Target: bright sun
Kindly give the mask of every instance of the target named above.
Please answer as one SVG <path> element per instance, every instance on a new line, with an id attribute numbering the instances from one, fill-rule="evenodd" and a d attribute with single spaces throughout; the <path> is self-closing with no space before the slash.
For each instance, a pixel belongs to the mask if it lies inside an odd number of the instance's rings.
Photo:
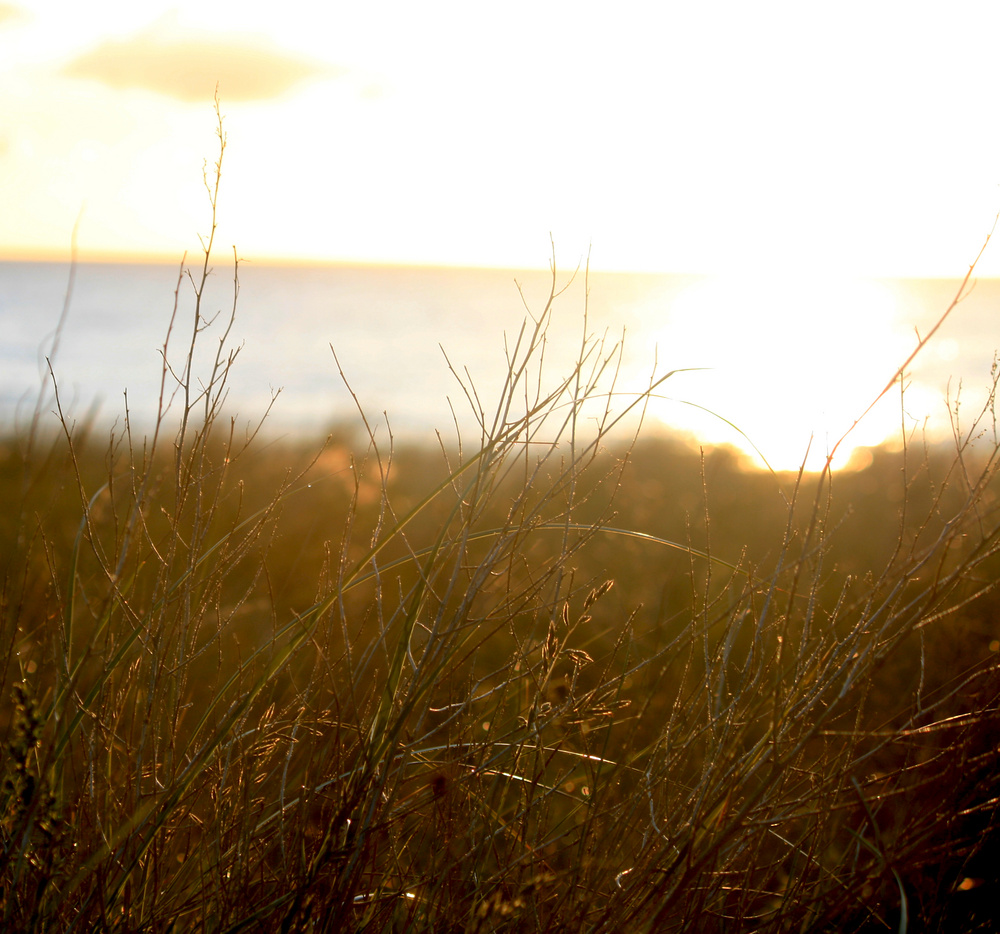
<path id="1" fill-rule="evenodd" d="M 774 469 L 798 469 L 810 448 L 807 468 L 819 469 L 834 446 L 882 390 L 913 347 L 913 338 L 897 320 L 895 296 L 886 286 L 871 280 L 817 282 L 815 278 L 756 279 L 746 277 L 714 278 L 693 285 L 673 300 L 669 321 L 659 336 L 659 358 L 711 369 L 700 377 L 689 375 L 683 399 L 659 400 L 653 412 L 670 425 L 693 431 L 708 442 L 728 442 L 760 453 Z M 892 391 L 864 418 L 838 450 L 833 466 L 845 466 L 855 446 L 877 444 L 900 430 L 901 415 L 899 391 Z"/>

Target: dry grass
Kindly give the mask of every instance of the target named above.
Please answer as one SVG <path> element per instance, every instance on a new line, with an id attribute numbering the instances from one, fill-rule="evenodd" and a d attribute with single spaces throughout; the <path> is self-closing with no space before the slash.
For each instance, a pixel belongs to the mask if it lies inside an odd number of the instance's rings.
<path id="1" fill-rule="evenodd" d="M 7 758 L 0 798 L 0 908 L 7 931 L 387 931 L 942 930 L 991 924 L 997 877 L 998 726 L 996 440 L 990 407 L 955 435 L 954 451 L 881 451 L 865 473 L 834 478 L 743 473 L 724 450 L 701 455 L 625 428 L 657 384 L 626 402 L 614 383 L 619 349 L 582 332 L 576 370 L 551 380 L 542 358 L 558 288 L 507 347 L 508 381 L 492 404 L 464 382 L 482 431 L 436 451 L 400 450 L 359 411 L 358 428 L 311 454 L 237 431 L 225 411 L 225 385 L 235 357 L 207 326 L 200 302 L 213 246 L 208 236 L 202 269 L 189 279 L 195 301 L 189 339 L 174 353 L 181 312 L 168 325 L 159 418 L 152 432 L 134 433 L 128 416 L 104 441 L 60 412 L 61 436 L 48 436 L 39 420 L 0 450 L 3 732 Z M 202 371 L 195 364 L 206 337 L 212 350 Z M 209 189 L 214 211 L 222 153 Z"/>

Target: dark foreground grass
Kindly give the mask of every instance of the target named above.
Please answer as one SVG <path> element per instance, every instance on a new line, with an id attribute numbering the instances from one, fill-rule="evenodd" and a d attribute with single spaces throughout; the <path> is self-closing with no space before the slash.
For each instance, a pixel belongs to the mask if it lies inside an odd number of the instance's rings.
<path id="1" fill-rule="evenodd" d="M 557 293 L 508 344 L 509 382 L 490 402 L 465 385 L 481 431 L 435 450 L 400 448 L 363 419 L 315 451 L 237 430 L 224 405 L 232 354 L 208 332 L 199 298 L 212 246 L 209 237 L 187 343 L 167 346 L 159 421 L 141 434 L 126 417 L 107 435 L 59 413 L 57 435 L 39 421 L 0 445 L 0 687 L 5 764 L 0 799 L 0 924 L 8 931 L 721 931 L 993 929 L 997 893 L 1000 791 L 996 471 L 999 444 L 988 407 L 949 449 L 877 450 L 867 471 L 819 477 L 747 472 L 729 450 L 696 453 L 671 439 L 632 433 L 646 394 L 628 399 L 613 385 L 618 348 L 582 335 L 577 369 L 554 377 L 540 365 Z M 192 348 L 207 339 L 213 350 L 200 373 Z"/>

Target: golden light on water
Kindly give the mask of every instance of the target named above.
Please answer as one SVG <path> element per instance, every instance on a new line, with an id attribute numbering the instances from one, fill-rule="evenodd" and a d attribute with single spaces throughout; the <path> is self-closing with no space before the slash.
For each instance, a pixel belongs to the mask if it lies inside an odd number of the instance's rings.
<path id="1" fill-rule="evenodd" d="M 703 374 L 686 374 L 684 398 L 705 409 L 674 400 L 657 402 L 652 412 L 673 426 L 689 430 L 705 441 L 735 444 L 757 457 L 757 451 L 775 469 L 820 469 L 837 442 L 850 430 L 849 437 L 836 452 L 834 467 L 846 467 L 856 446 L 875 445 L 898 434 L 905 424 L 913 428 L 914 414 L 930 411 L 938 401 L 925 386 L 911 386 L 902 400 L 897 389 L 891 392 L 852 429 L 914 347 L 916 339 L 899 313 L 896 294 L 882 283 L 866 279 L 828 281 L 790 276 L 768 278 L 741 277 L 710 279 L 691 286 L 674 300 L 669 323 L 659 335 L 659 358 L 707 368 Z"/>

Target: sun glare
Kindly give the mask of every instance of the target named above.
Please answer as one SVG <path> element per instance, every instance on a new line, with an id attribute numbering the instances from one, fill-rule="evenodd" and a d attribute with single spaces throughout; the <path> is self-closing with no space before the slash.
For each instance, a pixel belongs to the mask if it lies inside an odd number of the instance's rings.
<path id="1" fill-rule="evenodd" d="M 807 468 L 818 469 L 843 435 L 851 433 L 838 449 L 833 466 L 847 466 L 856 446 L 878 444 L 900 429 L 900 397 L 891 392 L 850 432 L 851 427 L 881 391 L 912 348 L 912 339 L 897 321 L 895 297 L 887 287 L 870 280 L 820 282 L 791 277 L 741 278 L 712 278 L 691 286 L 675 298 L 658 342 L 658 356 L 672 367 L 705 367 L 707 372 L 687 375 L 684 396 L 658 402 L 655 413 L 667 424 L 692 431 L 708 442 L 735 444 L 778 469 L 798 469 L 809 451 Z"/>

